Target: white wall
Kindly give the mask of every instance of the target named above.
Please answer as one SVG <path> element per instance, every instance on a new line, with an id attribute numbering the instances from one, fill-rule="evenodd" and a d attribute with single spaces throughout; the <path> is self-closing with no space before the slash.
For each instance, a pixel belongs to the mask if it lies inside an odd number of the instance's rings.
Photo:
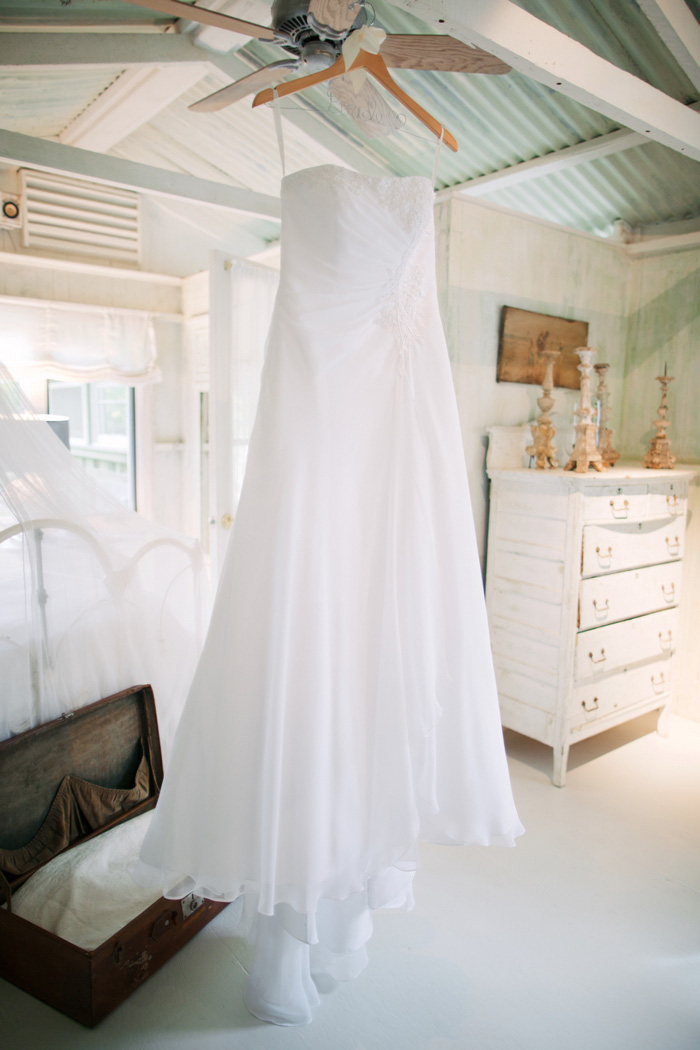
<path id="1" fill-rule="evenodd" d="M 588 344 L 600 349 L 598 360 L 609 362 L 613 429 L 619 427 L 625 355 L 629 262 L 622 246 L 545 224 L 470 201 L 453 198 L 437 208 L 438 270 L 442 309 L 461 420 L 477 535 L 483 560 L 485 553 L 488 493 L 484 464 L 486 447 L 485 428 L 494 425 L 513 425 L 530 421 L 540 414 L 536 402 L 542 388 L 533 385 L 496 382 L 500 316 L 503 305 L 589 322 Z M 561 461 L 565 462 L 578 392 L 556 389 L 554 415 Z"/>
<path id="2" fill-rule="evenodd" d="M 500 311 L 506 305 L 589 322 L 589 345 L 599 348 L 599 360 L 609 361 L 614 443 L 624 458 L 640 463 L 652 434 L 660 387 L 654 380 L 667 362 L 669 373 L 678 376 L 670 391 L 670 435 L 679 462 L 700 464 L 700 249 L 638 258 L 621 245 L 536 222 L 474 202 L 454 199 L 437 208 L 438 272 L 442 311 L 452 363 L 480 553 L 484 559 L 488 509 L 488 484 L 484 468 L 486 426 L 520 424 L 536 418 L 539 387 L 496 382 Z M 698 624 L 700 620 L 700 487 L 691 487 L 686 555 L 684 559 L 683 612 L 674 708 L 700 721 L 700 650 Z M 579 394 L 574 391 L 556 390 L 555 420 L 561 460 L 565 460 L 563 443 L 572 436 L 573 410 Z"/>
<path id="3" fill-rule="evenodd" d="M 636 259 L 631 262 L 630 315 L 626 353 L 626 373 L 621 438 L 623 449 L 637 460 L 643 455 L 655 430 L 653 426 L 660 397 L 660 386 L 656 379 L 668 365 L 668 374 L 676 377 L 669 389 L 668 435 L 679 463 L 700 464 L 700 248 L 681 252 Z M 679 673 L 675 691 L 675 710 L 700 721 L 700 524 L 700 488 L 697 477 L 690 491 L 687 543 L 684 565 L 681 634 L 679 646 Z"/>
<path id="4" fill-rule="evenodd" d="M 279 224 L 242 213 L 236 213 L 222 208 L 161 197 L 141 197 L 142 266 L 151 271 L 187 277 L 207 268 L 210 251 L 217 249 L 242 258 L 266 249 L 268 240 L 278 238 Z"/>

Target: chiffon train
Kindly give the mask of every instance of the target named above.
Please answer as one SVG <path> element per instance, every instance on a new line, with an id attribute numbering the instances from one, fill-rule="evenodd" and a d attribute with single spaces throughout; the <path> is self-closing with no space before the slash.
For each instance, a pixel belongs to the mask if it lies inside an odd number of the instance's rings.
<path id="1" fill-rule="evenodd" d="M 417 841 L 510 846 L 522 829 L 514 807 L 503 746 L 479 566 L 455 398 L 436 294 L 432 188 L 426 178 L 370 178 L 333 165 L 297 172 L 283 180 L 282 266 L 243 490 L 204 648 L 179 728 L 158 806 L 144 846 L 138 879 L 159 878 L 171 897 L 194 891 L 214 899 L 246 898 L 241 927 L 256 944 L 246 998 L 251 1013 L 277 1024 L 307 1023 L 318 998 L 312 975 L 322 969 L 343 980 L 363 968 L 373 908 L 411 906 Z"/>

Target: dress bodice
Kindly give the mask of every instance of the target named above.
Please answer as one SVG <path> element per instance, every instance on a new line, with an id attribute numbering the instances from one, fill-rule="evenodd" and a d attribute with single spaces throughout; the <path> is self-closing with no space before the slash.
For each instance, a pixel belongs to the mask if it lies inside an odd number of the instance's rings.
<path id="1" fill-rule="evenodd" d="M 365 175 L 333 164 L 298 171 L 284 178 L 282 185 L 283 217 L 283 240 L 286 247 L 301 240 L 313 246 L 318 263 L 333 265 L 347 265 L 359 249 L 367 263 L 367 241 L 371 242 L 375 254 L 378 247 L 377 238 L 382 235 L 390 235 L 390 246 L 402 251 L 395 261 L 398 265 L 406 248 L 416 241 L 431 223 L 434 197 L 429 181 L 424 176 L 392 177 L 378 177 Z"/>
<path id="2" fill-rule="evenodd" d="M 284 178 L 282 186 L 282 261 L 278 306 L 288 325 L 304 328 L 307 341 L 323 330 L 357 332 L 367 323 L 391 323 L 400 339 L 407 330 L 418 303 L 434 290 L 433 191 L 429 180 L 422 176 L 396 177 L 373 177 L 333 165 L 300 170 Z"/>

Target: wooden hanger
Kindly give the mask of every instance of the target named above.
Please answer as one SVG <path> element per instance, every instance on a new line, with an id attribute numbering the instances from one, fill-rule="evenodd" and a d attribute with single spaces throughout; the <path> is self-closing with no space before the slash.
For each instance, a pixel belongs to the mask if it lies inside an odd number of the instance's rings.
<path id="1" fill-rule="evenodd" d="M 454 152 L 458 151 L 458 145 L 453 135 L 425 110 L 393 80 L 381 54 L 373 54 L 362 49 L 349 69 L 365 69 L 394 97 L 400 102 L 415 116 L 438 138 L 442 137 L 443 142 Z M 346 73 L 345 61 L 342 54 L 334 64 L 325 70 L 281 84 L 276 89 L 276 95 L 280 97 L 296 93 L 308 87 L 333 79 Z M 265 89 L 257 94 L 252 102 L 253 107 L 273 101 L 274 96 L 272 89 Z"/>

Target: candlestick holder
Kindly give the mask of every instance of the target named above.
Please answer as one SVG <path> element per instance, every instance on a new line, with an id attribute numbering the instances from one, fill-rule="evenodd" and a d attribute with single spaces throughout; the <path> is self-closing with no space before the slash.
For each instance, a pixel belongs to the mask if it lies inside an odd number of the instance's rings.
<path id="1" fill-rule="evenodd" d="M 667 395 L 668 384 L 673 381 L 676 377 L 664 375 L 655 377 L 661 386 L 661 399 L 658 411 L 658 417 L 655 421 L 656 433 L 651 441 L 643 462 L 644 467 L 651 469 L 673 469 L 676 461 L 675 455 L 670 451 L 671 441 L 667 436 L 666 430 L 670 423 L 668 418 Z"/>
<path id="2" fill-rule="evenodd" d="M 575 349 L 580 361 L 578 368 L 581 375 L 579 403 L 574 414 L 580 421 L 575 425 L 576 439 L 574 447 L 564 469 L 582 473 L 587 472 L 589 465 L 599 472 L 608 469 L 595 443 L 596 424 L 592 420 L 594 412 L 591 403 L 590 378 L 593 359 L 597 352 L 596 348 L 586 347 Z"/>
<path id="3" fill-rule="evenodd" d="M 613 466 L 619 458 L 619 452 L 614 449 L 612 442 L 613 431 L 609 428 L 610 414 L 610 392 L 606 382 L 610 365 L 606 363 L 596 363 L 593 367 L 598 377 L 598 384 L 596 394 L 599 405 L 598 434 L 598 448 L 605 466 Z"/>
<path id="4" fill-rule="evenodd" d="M 542 348 L 539 355 L 545 360 L 545 369 L 542 385 L 543 394 L 536 400 L 541 412 L 532 429 L 533 443 L 526 447 L 526 454 L 536 457 L 536 469 L 558 468 L 559 464 L 554 439 L 556 431 L 549 414 L 554 404 L 554 400 L 551 395 L 553 384 L 553 368 L 561 353 L 561 349 L 550 349 Z"/>

